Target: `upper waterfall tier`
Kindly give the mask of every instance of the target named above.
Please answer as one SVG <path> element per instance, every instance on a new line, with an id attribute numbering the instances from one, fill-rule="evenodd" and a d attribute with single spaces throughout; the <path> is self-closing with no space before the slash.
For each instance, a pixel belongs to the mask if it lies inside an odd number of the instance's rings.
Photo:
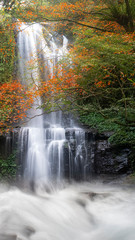
<path id="1" fill-rule="evenodd" d="M 54 40 L 53 35 L 49 33 L 47 29 L 44 28 L 44 27 L 37 23 L 30 24 L 30 25 L 21 23 L 22 24 L 19 31 L 18 38 L 19 60 L 19 69 L 20 75 L 25 84 L 28 82 L 29 83 L 34 81 L 37 85 L 39 82 L 39 80 L 41 76 L 41 67 L 44 67 L 44 73 L 42 77 L 47 80 L 48 75 L 53 76 L 55 64 L 68 52 L 67 49 L 68 40 L 63 35 L 63 43 L 61 47 L 60 46 L 59 48 Z M 41 58 L 43 66 L 39 66 L 41 65 Z M 45 36 L 47 38 L 44 38 L 44 34 Z"/>
<path id="2" fill-rule="evenodd" d="M 85 131 L 74 124 L 74 121 L 70 114 L 65 115 L 60 111 L 47 114 L 43 114 L 43 110 L 36 107 L 42 103 L 41 99 L 36 99 L 33 107 L 28 114 L 31 119 L 25 127 L 20 130 L 19 139 L 19 145 L 21 162 L 23 162 L 24 169 L 23 174 L 25 179 L 32 183 L 47 183 L 52 181 L 58 183 L 65 178 L 84 179 L 89 175 L 91 167 L 90 160 L 91 151 L 86 144 Z M 20 76 L 24 84 L 28 84 L 35 83 L 37 87 L 41 79 L 45 81 L 52 78 L 54 73 L 56 70 L 56 62 L 58 67 L 58 62 L 68 53 L 67 47 L 68 41 L 63 35 L 63 44 L 59 47 L 52 34 L 49 33 L 47 29 L 43 28 L 40 24 L 30 24 L 32 25 L 21 24 L 21 30 L 18 35 L 19 68 Z M 41 75 L 41 68 L 44 69 Z M 38 117 L 34 116 L 38 115 Z"/>

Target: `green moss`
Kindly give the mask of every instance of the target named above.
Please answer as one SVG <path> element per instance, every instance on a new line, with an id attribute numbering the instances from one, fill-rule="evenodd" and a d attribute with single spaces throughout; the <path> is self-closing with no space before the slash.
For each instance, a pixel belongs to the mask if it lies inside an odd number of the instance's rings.
<path id="1" fill-rule="evenodd" d="M 12 153 L 7 159 L 0 158 L 0 180 L 12 181 L 15 180 L 16 177 L 17 165 L 15 161 L 16 157 L 16 153 Z"/>

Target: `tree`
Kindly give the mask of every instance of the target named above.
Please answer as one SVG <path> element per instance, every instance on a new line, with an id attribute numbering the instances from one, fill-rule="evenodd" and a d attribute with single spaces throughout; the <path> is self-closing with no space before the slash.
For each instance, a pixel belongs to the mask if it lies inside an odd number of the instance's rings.
<path id="1" fill-rule="evenodd" d="M 3 5 L 6 12 L 9 12 L 12 8 L 12 6 L 13 8 L 16 2 L 16 0 L 4 0 L 2 1 L 1 1 Z"/>
<path id="2" fill-rule="evenodd" d="M 126 11 L 128 16 L 129 30 L 130 32 L 134 32 L 135 28 L 134 30 L 134 22 L 132 13 L 131 8 L 129 1 L 130 0 L 125 0 L 126 7 Z M 134 4 L 135 6 L 135 3 L 133 3 Z"/>
<path id="3" fill-rule="evenodd" d="M 0 134 L 11 130 L 15 127 L 17 127 L 20 122 L 26 118 L 26 111 L 30 108 L 31 108 L 33 101 L 33 95 L 32 91 L 26 90 L 24 86 L 22 86 L 20 82 L 14 80 L 14 81 L 1 84 L 0 87 Z"/>
<path id="4" fill-rule="evenodd" d="M 15 44 L 14 29 L 14 23 L 12 22 L 12 18 L 7 14 L 1 11 L 0 20 L 1 18 L 0 29 L 0 60 L 1 58 L 0 65 L 0 84 L 7 81 L 11 80 L 13 75 L 14 69 Z"/>
<path id="5" fill-rule="evenodd" d="M 104 0 L 104 1 L 106 5 L 105 9 L 101 10 L 100 13 L 102 15 L 102 19 L 116 22 L 120 25 L 123 26 L 127 33 L 128 32 L 134 32 L 135 29 L 134 28 L 135 10 L 135 4 L 134 0 L 120 0 L 122 1 L 117 0 L 113 1 L 114 0 Z"/>

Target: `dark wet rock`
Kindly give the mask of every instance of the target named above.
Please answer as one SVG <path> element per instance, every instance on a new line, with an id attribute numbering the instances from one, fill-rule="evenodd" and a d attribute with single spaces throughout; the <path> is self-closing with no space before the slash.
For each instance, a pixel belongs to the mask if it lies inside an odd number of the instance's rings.
<path id="1" fill-rule="evenodd" d="M 48 122 L 44 122 L 44 128 L 49 128 L 50 127 L 50 123 Z"/>
<path id="2" fill-rule="evenodd" d="M 93 200 L 92 201 L 96 199 L 97 198 L 105 198 L 110 196 L 110 194 L 108 193 L 102 193 L 88 192 L 83 193 L 89 198 L 91 199 L 89 200 Z"/>
<path id="3" fill-rule="evenodd" d="M 16 235 L 4 234 L 0 234 L 0 240 L 17 240 L 17 236 Z"/>
<path id="4" fill-rule="evenodd" d="M 6 148 L 5 150 L 6 146 L 6 137 L 4 136 L 0 136 L 0 155 L 2 156 L 6 156 Z"/>
<path id="5" fill-rule="evenodd" d="M 0 240 L 21 240 L 23 239 L 17 236 L 18 235 L 11 234 L 0 234 Z M 35 233 L 35 230 L 31 227 L 27 226 L 23 229 L 22 234 L 23 236 L 29 238 L 31 235 Z"/>
<path id="6" fill-rule="evenodd" d="M 26 228 L 25 226 L 25 229 L 23 231 L 24 236 L 29 237 L 36 232 L 35 231 L 32 227 L 27 226 Z"/>
<path id="7" fill-rule="evenodd" d="M 96 132 L 95 136 L 95 140 L 106 140 L 115 132 L 110 131 L 106 131 L 101 133 Z"/>
<path id="8" fill-rule="evenodd" d="M 81 207 L 85 207 L 86 205 L 86 201 L 83 199 L 77 199 L 76 201 Z"/>
<path id="9" fill-rule="evenodd" d="M 117 146 L 111 146 L 111 145 L 108 141 L 107 135 L 104 135 L 103 134 L 101 139 L 101 135 L 99 135 L 99 140 L 97 135 L 96 137 L 96 141 L 95 156 L 94 165 L 95 173 L 98 174 L 122 174 L 127 173 L 130 169 L 129 161 L 130 149 L 128 148 Z M 109 138 L 109 133 L 108 136 Z M 103 137 L 104 136 L 104 139 Z"/>

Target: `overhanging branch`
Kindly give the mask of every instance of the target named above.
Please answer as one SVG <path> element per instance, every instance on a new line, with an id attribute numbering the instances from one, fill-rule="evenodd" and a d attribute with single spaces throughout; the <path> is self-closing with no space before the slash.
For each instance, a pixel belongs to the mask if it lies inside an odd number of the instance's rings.
<path id="1" fill-rule="evenodd" d="M 89 25 L 83 23 L 70 19 L 55 19 L 41 18 L 45 20 L 45 21 L 54 22 L 69 22 L 74 23 L 81 26 L 93 29 L 104 32 L 111 32 L 112 34 L 113 31 L 108 30 L 101 28 Z"/>

